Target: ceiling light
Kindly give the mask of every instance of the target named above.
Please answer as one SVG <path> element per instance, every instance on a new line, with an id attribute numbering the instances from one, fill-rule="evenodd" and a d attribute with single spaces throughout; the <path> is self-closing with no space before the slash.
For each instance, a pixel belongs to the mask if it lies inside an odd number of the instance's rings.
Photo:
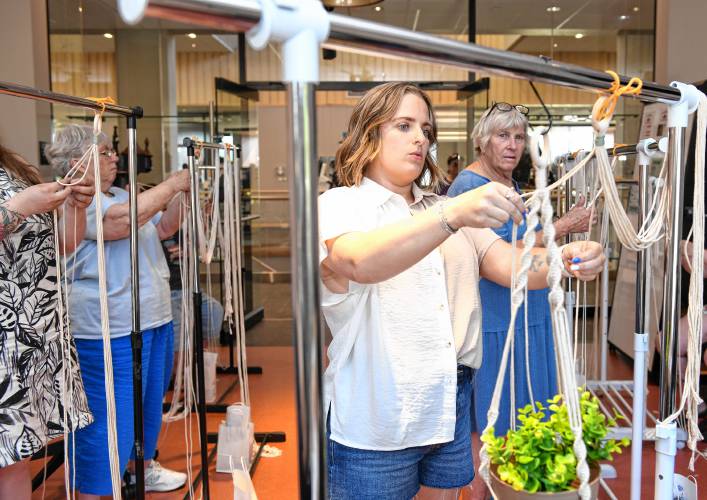
<path id="1" fill-rule="evenodd" d="M 358 7 L 374 5 L 375 4 L 380 3 L 384 0 L 322 0 L 322 4 L 326 7 L 336 8 L 339 7 Z"/>
<path id="2" fill-rule="evenodd" d="M 576 35 L 575 33 L 575 38 L 578 39 L 582 39 L 585 35 L 581 33 L 577 33 Z"/>
<path id="3" fill-rule="evenodd" d="M 634 11 L 632 12 L 637 12 L 641 9 L 637 6 L 634 6 L 632 10 Z"/>
<path id="4" fill-rule="evenodd" d="M 78 8 L 78 12 L 81 13 L 83 12 L 83 10 L 82 6 L 79 6 Z"/>
<path id="5" fill-rule="evenodd" d="M 193 39 L 197 38 L 197 35 L 194 33 L 188 33 L 187 36 L 188 38 Z"/>
<path id="6" fill-rule="evenodd" d="M 104 33 L 103 36 L 108 39 L 112 39 L 113 38 L 113 34 L 109 33 Z"/>
<path id="7" fill-rule="evenodd" d="M 559 47 L 558 46 L 558 43 L 554 43 L 553 46 L 555 48 Z"/>
<path id="8" fill-rule="evenodd" d="M 625 20 L 629 19 L 629 16 L 627 15 L 620 15 L 619 18 L 619 20 Z"/>
<path id="9" fill-rule="evenodd" d="M 548 12 L 555 13 L 560 11 L 561 10 L 559 6 L 549 6 L 551 7 L 547 7 L 546 10 Z"/>
<path id="10" fill-rule="evenodd" d="M 197 44 L 196 46 L 196 43 L 192 43 L 191 46 L 192 48 L 196 48 Z"/>
<path id="11" fill-rule="evenodd" d="M 374 7 L 374 9 L 376 12 L 380 12 L 384 9 L 382 7 L 377 5 L 377 6 Z"/>

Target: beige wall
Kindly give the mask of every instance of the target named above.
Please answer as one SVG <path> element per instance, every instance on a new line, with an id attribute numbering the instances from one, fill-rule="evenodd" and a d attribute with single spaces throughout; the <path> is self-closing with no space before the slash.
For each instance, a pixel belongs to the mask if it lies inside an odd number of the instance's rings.
<path id="1" fill-rule="evenodd" d="M 121 104 L 130 106 L 137 105 L 142 106 L 146 118 L 137 121 L 138 144 L 143 147 L 145 138 L 149 139 L 149 148 L 152 155 L 152 173 L 141 175 L 141 182 L 159 182 L 163 177 L 163 173 L 178 167 L 173 159 L 176 143 L 176 128 L 170 122 L 156 118 L 162 115 L 176 115 L 175 66 L 176 52 L 173 37 L 169 34 L 154 30 L 125 30 L 117 32 L 116 41 L 117 98 Z M 127 147 L 124 120 L 121 120 L 121 149 Z"/>
<path id="2" fill-rule="evenodd" d="M 707 0 L 656 0 L 656 73 L 655 77 L 657 82 L 667 84 L 674 80 L 685 82 L 695 82 L 707 79 Z"/>
<path id="3" fill-rule="evenodd" d="M 50 86 L 47 32 L 47 21 L 46 4 L 44 0 L 3 0 L 3 9 L 4 15 L 0 16 L 0 80 L 7 82 L 48 90 Z M 0 141 L 7 147 L 19 153 L 33 165 L 39 165 L 39 141 L 49 141 L 51 132 L 50 106 L 46 103 L 3 95 L 0 99 Z"/>

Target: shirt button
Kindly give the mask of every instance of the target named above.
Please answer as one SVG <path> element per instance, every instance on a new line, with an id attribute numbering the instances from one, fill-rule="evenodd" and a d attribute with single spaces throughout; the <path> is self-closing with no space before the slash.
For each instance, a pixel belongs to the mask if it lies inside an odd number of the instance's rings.
<path id="1" fill-rule="evenodd" d="M 447 345 L 447 347 L 452 347 L 452 343 L 450 342 L 448 342 Z"/>
<path id="2" fill-rule="evenodd" d="M 440 304 L 439 307 L 440 310 L 444 310 L 444 304 Z"/>
<path id="3" fill-rule="evenodd" d="M 440 274 L 442 273 L 440 269 L 437 269 L 436 271 L 438 275 L 442 275 Z"/>

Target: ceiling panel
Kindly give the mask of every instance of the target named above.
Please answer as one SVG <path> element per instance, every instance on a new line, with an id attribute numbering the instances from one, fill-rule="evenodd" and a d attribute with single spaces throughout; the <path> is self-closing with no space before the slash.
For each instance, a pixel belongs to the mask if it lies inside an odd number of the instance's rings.
<path id="1" fill-rule="evenodd" d="M 613 35 L 620 30 L 652 30 L 654 23 L 654 0 L 476 0 L 477 34 L 520 34 L 528 36 L 571 36 L 580 32 L 596 37 Z M 375 6 L 335 9 L 336 13 L 437 34 L 466 34 L 468 29 L 467 0 L 386 0 L 377 5 L 382 9 L 376 12 Z M 100 33 L 125 29 L 161 29 L 179 32 L 195 31 L 204 33 L 204 30 L 168 21 L 146 19 L 136 27 L 125 26 L 118 14 L 115 0 L 48 0 L 51 32 L 56 33 Z M 546 10 L 552 6 L 559 7 L 560 11 L 552 13 Z M 629 18 L 620 19 L 623 14 Z"/>

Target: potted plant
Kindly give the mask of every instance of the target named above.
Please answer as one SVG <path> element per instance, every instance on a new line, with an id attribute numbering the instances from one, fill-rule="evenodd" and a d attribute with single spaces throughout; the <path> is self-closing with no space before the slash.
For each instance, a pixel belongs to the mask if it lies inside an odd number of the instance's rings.
<path id="1" fill-rule="evenodd" d="M 518 410 L 519 425 L 502 437 L 495 437 L 493 427 L 489 428 L 480 439 L 486 444 L 491 463 L 491 483 L 497 498 L 503 500 L 537 498 L 576 499 L 579 482 L 576 476 L 576 459 L 573 449 L 574 436 L 570 427 L 567 409 L 558 394 L 546 406 L 536 401 L 536 410 L 530 404 Z M 621 447 L 629 444 L 628 438 L 618 441 L 606 438 L 609 428 L 616 425 L 615 419 L 608 418 L 600 411 L 598 399 L 585 390 L 580 397 L 583 437 L 587 452 L 587 462 L 590 468 L 590 486 L 592 490 L 592 498 L 596 498 L 599 475 L 599 461 L 612 460 L 613 454 L 621 452 Z"/>

